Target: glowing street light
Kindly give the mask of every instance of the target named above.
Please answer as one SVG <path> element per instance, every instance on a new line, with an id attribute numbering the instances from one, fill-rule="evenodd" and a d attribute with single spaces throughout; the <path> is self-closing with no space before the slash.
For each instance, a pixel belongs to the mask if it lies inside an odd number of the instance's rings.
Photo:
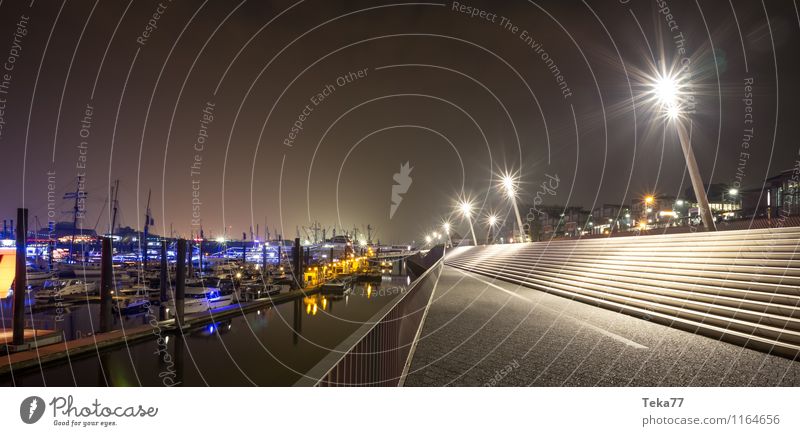
<path id="1" fill-rule="evenodd" d="M 716 230 L 701 175 L 692 148 L 688 132 L 684 122 L 685 102 L 689 97 L 684 90 L 686 86 L 681 77 L 676 74 L 665 73 L 657 75 L 652 86 L 652 92 L 667 123 L 671 123 L 676 127 L 695 195 L 698 201 L 699 212 L 706 231 L 712 231 Z"/>
<path id="2" fill-rule="evenodd" d="M 475 234 L 471 217 L 472 213 L 473 206 L 468 200 L 464 199 L 459 203 L 459 208 L 463 216 L 467 219 L 470 229 L 473 242 L 474 245 L 477 245 L 477 239 Z"/>
<path id="3" fill-rule="evenodd" d="M 491 214 L 487 217 L 486 221 L 488 225 L 487 244 L 492 243 L 494 239 L 494 229 L 498 222 L 498 218 L 496 214 Z"/>
<path id="4" fill-rule="evenodd" d="M 517 199 L 517 189 L 518 181 L 516 177 L 509 173 L 506 173 L 501 176 L 501 186 L 507 197 L 511 200 L 515 215 L 520 237 L 524 238 L 523 226 L 516 199 Z"/>
<path id="5" fill-rule="evenodd" d="M 452 242 L 450 238 L 450 231 L 451 225 L 448 221 L 444 221 L 442 224 L 442 228 L 447 239 L 446 238 L 446 243 L 448 246 L 452 246 Z"/>

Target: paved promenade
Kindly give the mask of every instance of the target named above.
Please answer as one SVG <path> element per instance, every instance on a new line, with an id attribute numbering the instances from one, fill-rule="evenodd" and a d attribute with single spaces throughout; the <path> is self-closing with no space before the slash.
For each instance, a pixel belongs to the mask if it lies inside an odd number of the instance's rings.
<path id="1" fill-rule="evenodd" d="M 410 386 L 483 385 L 516 386 L 800 386 L 800 362 L 770 355 L 542 292 L 444 266 L 442 270 L 405 385 Z"/>

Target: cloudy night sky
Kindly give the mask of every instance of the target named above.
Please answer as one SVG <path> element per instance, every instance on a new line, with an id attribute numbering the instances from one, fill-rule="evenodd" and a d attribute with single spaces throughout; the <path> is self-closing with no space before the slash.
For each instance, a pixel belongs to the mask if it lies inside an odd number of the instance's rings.
<path id="1" fill-rule="evenodd" d="M 149 189 L 156 233 L 190 235 L 201 221 L 207 237 L 223 233 L 237 237 L 257 224 L 292 239 L 297 228 L 319 221 L 323 226 L 350 229 L 371 224 L 385 243 L 418 240 L 435 223 L 452 214 L 459 194 L 471 197 L 482 210 L 505 214 L 509 207 L 497 190 L 497 173 L 508 170 L 521 173 L 521 203 L 529 203 L 548 176 L 560 179 L 555 193 L 548 193 L 544 203 L 592 207 L 604 203 L 628 203 L 648 192 L 680 196 L 690 185 L 679 143 L 644 98 L 657 65 L 689 62 L 697 112 L 691 116 L 693 144 L 704 180 L 758 188 L 765 178 L 792 167 L 798 155 L 798 55 L 800 20 L 792 1 L 488 1 L 412 3 L 376 1 L 37 1 L 0 0 L 0 149 L 3 154 L 1 215 L 10 220 L 22 205 L 45 226 L 50 206 L 58 220 L 70 221 L 71 202 L 60 197 L 76 188 L 76 178 L 83 172 L 88 196 L 84 227 L 107 231 L 109 220 L 105 204 L 113 180 L 120 179 L 120 225 L 142 228 Z M 393 176 L 408 162 L 411 182 L 391 218 Z M 742 139 L 751 126 L 754 134 L 746 149 Z M 48 173 L 55 173 L 55 186 L 48 187 Z"/>

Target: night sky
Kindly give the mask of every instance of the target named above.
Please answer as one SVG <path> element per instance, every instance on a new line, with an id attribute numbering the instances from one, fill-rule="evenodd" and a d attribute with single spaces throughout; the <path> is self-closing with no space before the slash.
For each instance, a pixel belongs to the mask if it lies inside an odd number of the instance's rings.
<path id="1" fill-rule="evenodd" d="M 142 228 L 149 189 L 156 233 L 188 236 L 202 225 L 208 238 L 226 232 L 235 237 L 257 225 L 293 238 L 298 226 L 374 227 L 382 242 L 419 240 L 436 223 L 454 212 L 454 200 L 463 193 L 475 200 L 481 214 L 508 212 L 508 204 L 498 192 L 496 174 L 505 170 L 521 172 L 521 203 L 530 202 L 548 176 L 560 179 L 555 195 L 548 194 L 545 203 L 591 207 L 604 203 L 627 203 L 649 192 L 679 196 L 690 186 L 678 140 L 643 98 L 656 65 L 689 59 L 697 105 L 692 117 L 693 145 L 705 181 L 757 188 L 766 177 L 792 167 L 798 156 L 798 53 L 800 21 L 794 1 L 479 1 L 436 3 L 398 3 L 379 1 L 82 1 L 0 1 L 0 149 L 3 154 L 1 215 L 12 219 L 18 206 L 29 207 L 32 227 L 48 224 L 48 207 L 56 211 L 54 220 L 70 220 L 71 202 L 60 198 L 76 188 L 76 177 L 83 172 L 88 196 L 84 227 L 107 231 L 109 220 L 103 205 L 114 180 L 120 179 L 120 225 Z M 391 218 L 393 176 L 408 162 L 411 182 Z M 55 173 L 54 194 L 57 204 L 48 203 L 48 173 Z M 753 82 L 752 101 L 743 101 L 748 81 Z M 750 127 L 754 134 L 746 150 L 741 142 Z M 747 108 L 752 108 L 752 125 L 744 121 Z"/>

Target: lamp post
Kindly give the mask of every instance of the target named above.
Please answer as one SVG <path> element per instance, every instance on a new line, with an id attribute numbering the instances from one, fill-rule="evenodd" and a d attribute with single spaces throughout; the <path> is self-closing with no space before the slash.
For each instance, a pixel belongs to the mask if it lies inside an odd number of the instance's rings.
<path id="1" fill-rule="evenodd" d="M 514 177 L 509 174 L 504 174 L 501 179 L 502 183 L 502 187 L 507 197 L 511 200 L 515 215 L 519 232 L 519 234 L 523 241 L 527 239 L 524 233 L 521 217 L 516 200 L 517 192 L 517 187 L 518 181 Z"/>
<path id="2" fill-rule="evenodd" d="M 472 209 L 473 207 L 471 203 L 466 200 L 462 200 L 459 207 L 463 216 L 467 219 L 469 226 L 474 246 L 477 245 L 477 239 L 475 234 L 471 217 Z"/>
<path id="3" fill-rule="evenodd" d="M 654 196 L 650 195 L 643 198 L 644 208 L 643 207 L 644 216 L 644 222 L 650 224 L 650 215 L 653 210 L 652 206 L 655 200 Z"/>
<path id="4" fill-rule="evenodd" d="M 666 122 L 674 125 L 680 141 L 694 192 L 698 202 L 699 213 L 706 231 L 716 231 L 715 226 L 702 179 L 693 151 L 689 135 L 683 118 L 685 114 L 683 101 L 686 97 L 681 91 L 681 84 L 677 77 L 667 74 L 658 76 L 653 86 L 653 92 L 660 105 L 662 113 L 666 116 Z"/>
<path id="5" fill-rule="evenodd" d="M 448 246 L 452 246 L 452 242 L 450 238 L 450 223 L 447 221 L 445 221 L 442 226 L 444 231 L 447 238 L 446 242 Z"/>
<path id="6" fill-rule="evenodd" d="M 486 221 L 488 225 L 487 238 L 487 244 L 493 243 L 494 237 L 494 228 L 498 221 L 498 217 L 494 214 L 488 216 Z"/>

